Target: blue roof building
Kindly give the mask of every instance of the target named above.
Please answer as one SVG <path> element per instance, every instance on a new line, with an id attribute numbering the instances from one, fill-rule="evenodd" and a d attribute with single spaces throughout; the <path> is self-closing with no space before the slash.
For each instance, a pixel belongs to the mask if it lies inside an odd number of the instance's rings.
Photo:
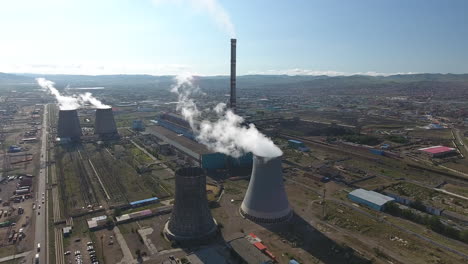
<path id="1" fill-rule="evenodd" d="M 357 203 L 365 205 L 373 209 L 378 211 L 382 211 L 384 208 L 385 204 L 391 201 L 394 201 L 395 199 L 391 197 L 372 191 L 370 191 L 362 189 L 356 189 L 349 193 L 348 196 L 349 199 Z"/>
<path id="2" fill-rule="evenodd" d="M 150 198 L 142 200 L 132 202 L 129 204 L 133 207 L 136 207 L 145 205 L 158 202 L 159 198 L 155 197 L 151 197 L 153 198 Z"/>

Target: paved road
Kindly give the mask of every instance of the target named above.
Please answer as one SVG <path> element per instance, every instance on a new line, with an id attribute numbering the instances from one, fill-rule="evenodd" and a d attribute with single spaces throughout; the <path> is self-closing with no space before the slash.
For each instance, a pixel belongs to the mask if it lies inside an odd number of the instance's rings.
<path id="1" fill-rule="evenodd" d="M 41 205 L 41 209 L 37 209 L 34 213 L 36 213 L 35 224 L 35 240 L 34 249 L 29 257 L 33 260 L 37 250 L 36 248 L 38 243 L 40 243 L 40 259 L 39 263 L 48 263 L 47 257 L 48 251 L 48 241 L 46 237 L 48 234 L 47 217 L 47 199 L 46 194 L 47 168 L 47 140 L 48 130 L 47 132 L 48 124 L 48 116 L 47 105 L 44 106 L 43 120 L 41 132 L 41 144 L 40 171 L 38 176 L 38 182 L 36 191 L 36 195 L 37 203 Z M 44 203 L 42 204 L 43 193 L 45 194 L 44 199 Z"/>
<path id="2" fill-rule="evenodd" d="M 467 154 L 468 152 L 468 146 L 465 144 L 464 143 L 463 137 L 460 133 L 460 130 L 458 129 L 456 129 L 453 133 L 455 137 L 459 144 L 459 145 L 463 146 L 463 147 L 466 151 Z"/>

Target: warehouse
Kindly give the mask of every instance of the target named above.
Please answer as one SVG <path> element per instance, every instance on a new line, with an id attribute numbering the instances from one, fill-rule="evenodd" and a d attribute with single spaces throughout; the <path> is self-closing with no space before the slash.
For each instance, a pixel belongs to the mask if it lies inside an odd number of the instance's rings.
<path id="1" fill-rule="evenodd" d="M 372 191 L 370 191 L 362 189 L 356 189 L 348 194 L 348 198 L 353 201 L 360 204 L 365 205 L 373 209 L 378 211 L 382 211 L 384 208 L 385 204 L 391 201 L 394 201 L 395 199 L 391 197 Z"/>
<path id="2" fill-rule="evenodd" d="M 421 151 L 426 154 L 434 158 L 438 158 L 452 155 L 456 154 L 456 150 L 457 149 L 448 147 L 442 146 L 431 146 L 433 147 L 422 148 L 418 150 Z"/>
<path id="3" fill-rule="evenodd" d="M 232 254 L 242 263 L 253 264 L 268 264 L 274 262 L 255 247 L 246 239 L 247 238 L 242 237 L 232 240 L 229 244 L 232 250 Z"/>

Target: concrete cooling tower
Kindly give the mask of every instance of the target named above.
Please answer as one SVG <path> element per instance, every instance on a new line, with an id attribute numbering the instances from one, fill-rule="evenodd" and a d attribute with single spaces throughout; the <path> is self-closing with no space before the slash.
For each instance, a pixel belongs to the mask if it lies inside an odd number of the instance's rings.
<path id="1" fill-rule="evenodd" d="M 79 140 L 82 134 L 80 123 L 77 112 L 77 110 L 60 110 L 59 113 L 58 123 L 57 130 L 57 136 L 60 138 L 69 138 L 72 140 Z"/>
<path id="2" fill-rule="evenodd" d="M 102 136 L 107 137 L 114 136 L 118 134 L 116 124 L 115 122 L 113 113 L 112 108 L 104 108 L 102 109 L 97 109 L 96 111 L 95 122 L 95 128 L 94 133 L 99 135 Z"/>
<path id="3" fill-rule="evenodd" d="M 175 201 L 172 214 L 164 229 L 164 233 L 169 239 L 181 242 L 186 241 L 199 241 L 208 238 L 216 232 L 217 228 L 216 223 L 212 216 L 208 206 L 206 195 L 206 177 L 202 169 L 197 167 L 189 167 L 180 169 L 176 171 L 175 190 Z"/>
<path id="4" fill-rule="evenodd" d="M 248 188 L 245 196 L 240 208 L 240 213 L 246 218 L 259 223 L 275 223 L 288 220 L 292 215 L 292 210 L 289 204 L 285 190 L 283 181 L 281 160 L 281 156 L 272 158 L 267 158 L 253 155 L 253 168 Z"/>

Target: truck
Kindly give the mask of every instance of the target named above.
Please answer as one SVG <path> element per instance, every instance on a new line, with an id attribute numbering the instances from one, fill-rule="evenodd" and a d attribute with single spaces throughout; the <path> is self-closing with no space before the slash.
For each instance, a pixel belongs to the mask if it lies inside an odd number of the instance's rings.
<path id="1" fill-rule="evenodd" d="M 29 193 L 29 191 L 30 193 L 29 188 L 27 189 L 17 189 L 15 192 L 16 195 L 20 195 Z"/>
<path id="2" fill-rule="evenodd" d="M 39 254 L 38 252 L 35 256 L 35 264 L 39 264 Z"/>

